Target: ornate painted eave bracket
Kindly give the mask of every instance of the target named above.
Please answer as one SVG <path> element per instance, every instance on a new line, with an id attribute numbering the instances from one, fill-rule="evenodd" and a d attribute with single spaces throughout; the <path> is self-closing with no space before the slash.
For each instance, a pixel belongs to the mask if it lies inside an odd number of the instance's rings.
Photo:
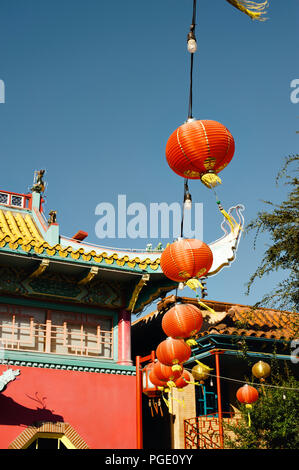
<path id="1" fill-rule="evenodd" d="M 49 259 L 42 259 L 42 260 L 39 265 L 37 269 L 30 274 L 29 278 L 32 279 L 39 277 L 45 270 L 49 267 L 50 261 Z"/>
<path id="2" fill-rule="evenodd" d="M 137 284 L 136 285 L 131 297 L 128 307 L 128 311 L 132 313 L 133 312 L 140 293 L 142 289 L 147 283 L 150 279 L 150 275 L 148 274 L 143 274 L 141 278 Z"/>
<path id="3" fill-rule="evenodd" d="M 95 266 L 92 266 L 87 275 L 78 282 L 79 285 L 83 285 L 87 284 L 98 274 L 99 270 L 99 268 Z"/>

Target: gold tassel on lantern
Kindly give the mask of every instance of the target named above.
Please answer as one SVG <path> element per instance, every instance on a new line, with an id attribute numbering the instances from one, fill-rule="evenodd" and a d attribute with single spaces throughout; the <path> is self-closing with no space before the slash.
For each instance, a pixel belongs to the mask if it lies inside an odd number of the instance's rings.
<path id="1" fill-rule="evenodd" d="M 246 404 L 246 408 L 248 411 L 248 427 L 251 427 L 251 418 L 250 413 L 252 409 L 252 405 L 250 404 Z"/>
<path id="2" fill-rule="evenodd" d="M 209 173 L 205 173 L 201 178 L 202 183 L 209 188 L 213 188 L 218 185 L 221 184 L 222 184 L 222 182 L 219 176 L 216 174 L 212 172 L 207 172 Z"/>
<path id="3" fill-rule="evenodd" d="M 186 282 L 186 284 L 187 286 L 196 293 L 196 292 L 199 287 L 202 289 L 203 289 L 203 287 L 199 280 L 194 278 L 190 279 Z M 204 308 L 208 310 L 212 313 L 214 314 L 215 313 L 214 309 L 213 309 L 208 306 L 203 302 L 199 300 L 198 301 L 199 305 Z M 196 295 L 197 298 L 199 298 L 199 295 Z"/>
<path id="4" fill-rule="evenodd" d="M 255 20 L 264 21 L 267 19 L 261 16 L 266 13 L 266 9 L 269 5 L 268 1 L 265 1 L 261 3 L 245 0 L 226 0 L 226 1 L 239 10 L 244 13 L 248 15 L 251 19 Z"/>

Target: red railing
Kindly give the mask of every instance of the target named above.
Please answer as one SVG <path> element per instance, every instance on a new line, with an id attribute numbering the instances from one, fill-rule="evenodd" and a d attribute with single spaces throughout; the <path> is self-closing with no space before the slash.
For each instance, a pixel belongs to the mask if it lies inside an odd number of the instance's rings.
<path id="1" fill-rule="evenodd" d="M 46 324 L 40 323 L 36 323 L 34 317 L 27 317 L 23 315 L 13 315 L 9 318 L 0 316 L 0 345 L 5 349 L 42 352 L 57 354 L 66 354 L 86 356 L 101 356 L 107 359 L 113 359 L 113 335 L 112 331 L 102 329 L 99 324 L 87 324 L 64 321 L 62 325 L 53 324 L 51 320 L 47 320 Z"/>
<path id="2" fill-rule="evenodd" d="M 32 194 L 24 194 L 0 190 L 0 204 L 9 206 L 18 207 L 23 209 L 27 208 L 31 209 L 31 204 Z"/>
<path id="3" fill-rule="evenodd" d="M 184 431 L 185 449 L 221 449 L 222 447 L 220 432 L 221 426 L 222 428 L 222 433 L 225 434 L 225 429 L 223 429 L 223 425 L 224 423 L 231 424 L 237 424 L 239 420 L 239 417 L 229 412 L 227 413 L 223 412 L 223 422 L 219 424 L 219 419 L 216 413 L 188 419 L 184 420 Z"/>

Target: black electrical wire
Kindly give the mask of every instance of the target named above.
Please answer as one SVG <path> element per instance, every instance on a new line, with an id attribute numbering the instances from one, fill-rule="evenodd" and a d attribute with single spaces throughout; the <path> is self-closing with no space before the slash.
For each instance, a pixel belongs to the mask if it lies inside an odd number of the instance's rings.
<path id="1" fill-rule="evenodd" d="M 193 117 L 192 113 L 193 97 L 193 69 L 194 55 L 195 54 L 191 53 L 190 64 L 190 83 L 189 100 L 188 119 L 192 118 Z M 193 6 L 192 23 L 190 27 L 190 33 L 195 34 L 195 30 L 196 22 L 195 24 L 196 18 L 196 4 L 197 0 L 193 0 Z"/>
<path id="2" fill-rule="evenodd" d="M 192 109 L 193 105 L 193 69 L 194 57 L 194 53 L 190 53 L 191 58 L 190 59 L 190 72 L 189 95 L 188 119 L 193 119 L 193 113 Z M 190 31 L 188 35 L 188 39 L 190 36 L 195 38 L 195 30 L 196 22 L 195 24 L 196 18 L 196 12 L 197 0 L 193 0 L 192 22 L 190 26 Z M 181 238 L 183 238 L 184 211 L 184 205 L 186 193 L 188 190 L 188 180 L 186 177 L 184 180 L 184 195 L 182 212 L 181 227 Z"/>

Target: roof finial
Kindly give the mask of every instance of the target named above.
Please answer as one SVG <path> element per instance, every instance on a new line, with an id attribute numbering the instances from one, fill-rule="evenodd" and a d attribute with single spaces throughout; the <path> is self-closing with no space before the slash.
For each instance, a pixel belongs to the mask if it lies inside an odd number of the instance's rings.
<path id="1" fill-rule="evenodd" d="M 34 181 L 33 186 L 31 189 L 32 193 L 33 192 L 43 193 L 45 189 L 45 183 L 43 179 L 43 178 L 45 171 L 45 170 L 34 171 Z"/>

